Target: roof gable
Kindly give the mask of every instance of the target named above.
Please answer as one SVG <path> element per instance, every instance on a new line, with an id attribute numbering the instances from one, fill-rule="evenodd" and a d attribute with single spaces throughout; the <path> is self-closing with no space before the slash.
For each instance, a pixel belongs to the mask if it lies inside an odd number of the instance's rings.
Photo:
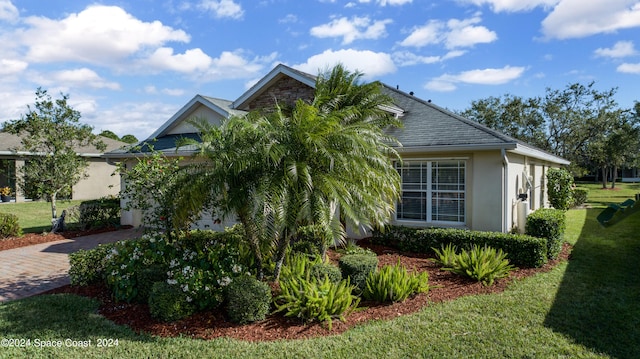
<path id="1" fill-rule="evenodd" d="M 185 105 L 151 135 L 147 140 L 158 138 L 166 135 L 175 134 L 176 132 L 187 133 L 196 131 L 192 126 L 186 123 L 186 121 L 196 116 L 203 116 L 211 120 L 227 118 L 231 115 L 239 115 L 245 112 L 231 109 L 231 101 L 199 95 L 198 94 Z"/>
<path id="2" fill-rule="evenodd" d="M 281 90 L 285 87 L 291 87 L 292 95 L 301 98 L 313 96 L 313 90 L 315 87 L 316 77 L 312 75 L 294 69 L 283 64 L 279 64 L 265 76 L 261 79 L 237 99 L 233 103 L 231 107 L 235 109 L 244 110 L 253 110 L 260 107 L 263 103 L 272 101 L 276 97 L 281 100 L 281 96 L 273 96 L 269 94 L 269 89 L 274 89 Z M 262 95 L 263 101 L 257 101 Z M 289 102 L 284 98 L 285 102 Z"/>

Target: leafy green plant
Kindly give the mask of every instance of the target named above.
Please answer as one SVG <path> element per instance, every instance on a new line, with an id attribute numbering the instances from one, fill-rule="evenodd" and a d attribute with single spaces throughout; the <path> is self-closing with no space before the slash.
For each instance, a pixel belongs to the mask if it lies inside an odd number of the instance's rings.
<path id="1" fill-rule="evenodd" d="M 339 283 L 332 283 L 327 277 L 322 281 L 318 281 L 314 279 L 298 278 L 292 278 L 280 282 L 281 293 L 276 299 L 277 312 L 284 312 L 284 316 L 300 318 L 305 321 L 318 320 L 322 322 L 328 322 L 329 331 L 332 329 L 332 320 L 336 318 L 344 321 L 346 316 L 358 306 L 360 298 L 352 294 L 353 287 L 347 278 Z"/>
<path id="2" fill-rule="evenodd" d="M 79 212 L 78 225 L 84 230 L 92 228 L 100 228 L 120 225 L 120 199 L 117 197 L 104 197 L 99 199 L 86 201 L 81 202 L 78 208 Z"/>
<path id="3" fill-rule="evenodd" d="M 245 275 L 237 278 L 227 287 L 226 294 L 226 312 L 232 322 L 243 324 L 264 320 L 269 311 L 272 300 L 271 289 L 266 283 L 262 282 L 251 276 Z"/>
<path id="4" fill-rule="evenodd" d="M 566 226 L 566 220 L 565 211 L 546 208 L 548 209 L 539 209 L 532 213 L 527 217 L 525 230 L 527 235 L 547 239 L 547 255 L 549 259 L 556 259 L 562 249 L 563 237 Z"/>
<path id="5" fill-rule="evenodd" d="M 286 256 L 285 264 L 282 268 L 281 277 L 281 281 L 293 278 L 305 278 L 308 276 L 310 269 L 315 265 L 323 263 L 320 257 L 309 258 L 309 256 L 303 253 L 297 252 L 291 252 Z"/>
<path id="6" fill-rule="evenodd" d="M 365 254 L 353 254 L 351 255 L 345 255 L 339 258 L 339 267 L 344 278 L 350 278 L 351 283 L 353 284 L 357 292 L 362 292 L 366 285 L 367 277 L 377 269 L 378 261 L 377 256 L 373 256 Z"/>
<path id="7" fill-rule="evenodd" d="M 450 268 L 443 268 L 445 269 L 481 282 L 485 285 L 489 286 L 493 284 L 496 279 L 507 277 L 511 271 L 516 268 L 510 265 L 505 253 L 490 247 L 481 247 L 475 246 L 470 250 L 463 250 L 457 257 L 455 264 Z"/>
<path id="8" fill-rule="evenodd" d="M 155 264 L 150 266 L 143 268 L 138 272 L 136 274 L 136 283 L 138 290 L 136 298 L 138 302 L 147 303 L 152 290 L 153 285 L 157 282 L 165 282 L 167 279 L 167 268 L 163 265 Z"/>
<path id="9" fill-rule="evenodd" d="M 0 213 L 0 239 L 11 237 L 18 237 L 22 235 L 22 231 L 20 226 L 18 222 L 18 217 L 13 214 L 4 213 Z"/>
<path id="10" fill-rule="evenodd" d="M 573 196 L 572 194 L 573 202 L 572 206 L 579 206 L 587 202 L 589 194 L 589 189 L 587 188 L 581 187 L 577 187 L 573 189 Z"/>
<path id="11" fill-rule="evenodd" d="M 342 279 L 342 274 L 339 268 L 333 264 L 327 263 L 316 263 L 310 267 L 309 273 L 311 278 L 315 278 L 319 281 L 323 281 L 326 276 L 333 283 L 339 283 Z"/>
<path id="12" fill-rule="evenodd" d="M 149 309 L 152 317 L 164 321 L 169 322 L 181 319 L 195 313 L 196 308 L 192 303 L 188 302 L 183 294 L 178 287 L 169 285 L 165 282 L 156 282 L 153 286 L 148 301 Z"/>
<path id="13" fill-rule="evenodd" d="M 115 244 L 113 243 L 99 244 L 97 247 L 89 250 L 80 250 L 69 254 L 69 259 L 70 267 L 68 272 L 70 279 L 71 285 L 85 286 L 90 284 L 99 282 L 105 279 L 106 256 L 112 251 Z"/>
<path id="14" fill-rule="evenodd" d="M 572 193 L 573 177 L 570 172 L 565 169 L 549 168 L 547 172 L 547 188 L 549 201 L 554 208 L 560 210 L 567 210 L 570 208 L 572 201 Z"/>
<path id="15" fill-rule="evenodd" d="M 378 271 L 369 275 L 366 281 L 366 286 L 363 292 L 363 297 L 368 300 L 372 300 L 380 302 L 400 302 L 405 300 L 413 294 L 429 292 L 429 279 L 427 271 L 419 274 L 409 273 L 405 267 L 401 265 L 399 259 L 397 264 L 392 266 L 388 265 L 384 266 Z"/>
<path id="16" fill-rule="evenodd" d="M 454 266 L 457 258 L 457 253 L 458 251 L 456 246 L 449 242 L 446 246 L 444 244 L 441 249 L 433 248 L 432 249 L 435 253 L 435 257 L 433 261 L 444 267 L 450 267 Z"/>

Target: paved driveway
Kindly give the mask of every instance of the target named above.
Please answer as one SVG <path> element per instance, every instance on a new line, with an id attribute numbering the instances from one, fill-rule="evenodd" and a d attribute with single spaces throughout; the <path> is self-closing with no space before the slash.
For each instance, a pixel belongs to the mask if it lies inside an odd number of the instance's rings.
<path id="1" fill-rule="evenodd" d="M 70 283 L 68 274 L 69 264 L 68 254 L 78 250 L 94 248 L 99 244 L 112 242 L 124 239 L 139 237 L 142 232 L 138 229 L 126 229 L 70 239 L 39 244 L 10 250 L 0 251 L 0 303 L 22 298 L 37 294 L 65 285 Z"/>

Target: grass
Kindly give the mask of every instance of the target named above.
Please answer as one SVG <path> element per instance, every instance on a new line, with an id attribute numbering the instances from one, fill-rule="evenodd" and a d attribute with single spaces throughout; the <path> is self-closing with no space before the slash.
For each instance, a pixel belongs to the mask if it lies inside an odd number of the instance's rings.
<path id="1" fill-rule="evenodd" d="M 0 305 L 0 338 L 31 339 L 32 346 L 27 348 L 1 348 L 0 358 L 92 357 L 148 357 L 171 358 L 212 357 L 239 358 L 255 357 L 266 358 L 380 358 L 431 357 L 462 358 L 548 358 L 555 357 L 606 358 L 640 358 L 640 287 L 637 277 L 637 259 L 640 254 L 640 241 L 636 238 L 640 227 L 640 211 L 631 213 L 626 219 L 605 228 L 595 221 L 599 208 L 568 211 L 565 238 L 574 245 L 572 260 L 544 273 L 513 283 L 504 293 L 464 297 L 450 302 L 430 306 L 417 313 L 392 320 L 367 323 L 340 335 L 304 340 L 251 343 L 228 339 L 205 341 L 186 338 L 159 338 L 134 333 L 127 328 L 115 325 L 96 313 L 97 303 L 89 299 L 66 294 L 33 297 Z M 35 340 L 63 340 L 63 348 L 37 348 L 33 346 Z M 618 202 L 618 191 L 602 191 L 596 202 Z M 64 339 L 92 342 L 89 348 L 65 347 Z M 118 346 L 107 348 L 96 347 L 100 338 L 118 339 Z M 638 189 L 623 189 L 632 193 Z"/>
<path id="2" fill-rule="evenodd" d="M 0 204 L 0 212 L 13 214 L 17 215 L 19 219 L 19 223 L 22 228 L 24 233 L 37 233 L 48 232 L 51 228 L 51 202 L 37 201 L 35 202 L 30 202 L 8 203 Z M 56 201 L 57 212 L 59 216 L 63 210 L 75 205 L 79 205 L 81 201 L 78 200 L 74 201 Z"/>

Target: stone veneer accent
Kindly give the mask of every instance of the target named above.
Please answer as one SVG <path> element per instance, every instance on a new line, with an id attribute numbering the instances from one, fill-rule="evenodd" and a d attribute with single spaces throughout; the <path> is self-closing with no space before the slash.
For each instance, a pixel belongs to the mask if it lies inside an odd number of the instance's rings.
<path id="1" fill-rule="evenodd" d="M 270 109 L 274 107 L 275 103 L 274 99 L 276 99 L 281 106 L 288 107 L 293 107 L 295 103 L 299 98 L 310 102 L 313 99 L 314 89 L 290 77 L 283 77 L 247 105 L 239 109 L 249 111 L 260 109 Z"/>

